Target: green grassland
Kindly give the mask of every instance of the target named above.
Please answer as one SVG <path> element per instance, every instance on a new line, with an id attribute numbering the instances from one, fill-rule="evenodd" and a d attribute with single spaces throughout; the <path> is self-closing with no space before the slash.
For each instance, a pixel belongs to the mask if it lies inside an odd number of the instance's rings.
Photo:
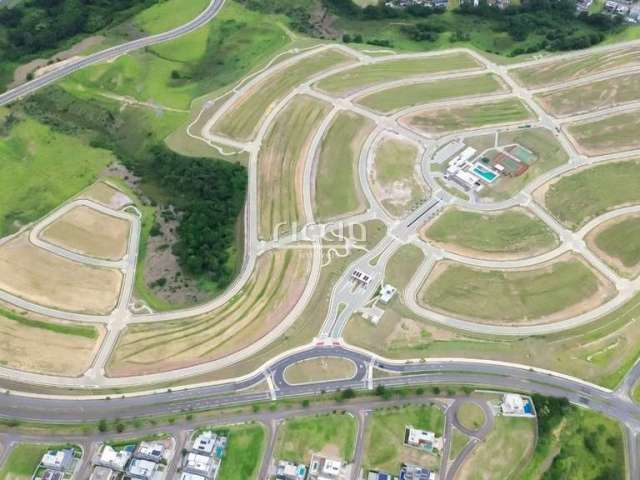
<path id="1" fill-rule="evenodd" d="M 546 110 L 557 116 L 563 116 L 594 111 L 635 101 L 640 99 L 640 74 L 629 74 L 594 82 L 587 84 L 538 95 L 537 98 Z"/>
<path id="2" fill-rule="evenodd" d="M 30 480 L 43 455 L 49 450 L 70 447 L 73 445 L 59 445 L 27 443 L 20 443 L 14 447 L 5 462 L 3 467 L 0 471 L 0 480 Z"/>
<path id="3" fill-rule="evenodd" d="M 447 210 L 441 215 L 423 232 L 423 236 L 428 240 L 469 249 L 472 253 L 489 254 L 531 255 L 552 249 L 559 243 L 557 237 L 545 223 L 527 211 L 519 208 L 511 209 L 494 213 L 483 213 L 452 208 Z"/>
<path id="4" fill-rule="evenodd" d="M 407 214 L 427 197 L 429 192 L 420 175 L 416 170 L 419 162 L 417 148 L 412 144 L 396 138 L 384 138 L 378 145 L 374 159 L 374 169 L 375 177 L 373 183 L 374 193 L 387 211 L 393 216 L 400 217 Z"/>
<path id="5" fill-rule="evenodd" d="M 0 156 L 3 160 L 0 164 L 0 237 L 16 231 L 20 226 L 38 219 L 95 181 L 100 172 L 116 158 L 109 151 L 91 147 L 81 139 L 57 132 L 31 118 L 23 117 L 11 125 L 7 125 L 0 137 Z"/>
<path id="6" fill-rule="evenodd" d="M 606 254 L 620 261 L 625 268 L 630 269 L 637 267 L 640 263 L 640 243 L 634 240 L 640 238 L 640 216 L 630 216 L 605 228 L 596 235 L 594 240 L 597 247 Z"/>
<path id="7" fill-rule="evenodd" d="M 209 3 L 207 0 L 192 0 L 187 3 L 182 2 L 179 0 L 166 0 L 155 4 L 139 13 L 133 18 L 133 22 L 140 28 L 146 32 L 151 34 L 155 34 L 169 30 L 183 24 L 196 17 L 204 10 Z"/>
<path id="8" fill-rule="evenodd" d="M 279 429 L 274 452 L 275 458 L 301 463 L 309 463 L 311 454 L 326 451 L 333 452 L 330 456 L 338 455 L 345 461 L 351 461 L 354 454 L 356 431 L 356 421 L 351 415 L 344 413 L 342 414 L 329 414 L 306 417 L 297 417 L 286 420 Z"/>
<path id="9" fill-rule="evenodd" d="M 452 431 L 453 432 L 452 436 L 451 445 L 449 453 L 449 460 L 452 461 L 460 454 L 469 441 L 468 437 L 455 428 L 453 428 Z"/>
<path id="10" fill-rule="evenodd" d="M 363 465 L 365 470 L 376 469 L 393 472 L 398 471 L 402 462 L 413 460 L 413 462 L 429 467 L 439 465 L 439 456 L 404 446 L 405 426 L 410 425 L 416 428 L 435 432 L 439 436 L 443 435 L 444 423 L 444 415 L 441 409 L 436 406 L 422 405 L 390 409 L 378 410 L 371 413 L 365 434 L 365 447 Z"/>
<path id="11" fill-rule="evenodd" d="M 457 420 L 459 421 L 462 426 L 470 430 L 477 430 L 482 427 L 485 421 L 485 415 L 483 410 L 477 404 L 470 402 L 466 402 L 461 405 L 456 413 Z"/>
<path id="12" fill-rule="evenodd" d="M 210 23 L 191 33 L 177 39 L 123 56 L 112 62 L 100 64 L 81 70 L 62 82 L 62 86 L 70 91 L 99 96 L 103 94 L 116 94 L 177 109 L 188 109 L 193 99 L 208 92 L 219 89 L 237 80 L 285 46 L 290 41 L 283 29 L 278 26 L 278 17 L 261 15 L 246 9 L 237 3 L 227 2 L 224 8 Z M 186 15 L 185 11 L 197 10 L 199 0 L 185 9 L 173 7 L 172 1 L 159 4 L 151 11 L 143 12 L 139 21 L 144 28 L 153 32 L 163 30 L 171 18 L 165 15 L 167 9 L 180 12 L 178 16 Z"/>
<path id="13" fill-rule="evenodd" d="M 614 153 L 640 148 L 640 137 L 637 133 L 640 129 L 640 110 L 620 113 L 611 115 L 592 121 L 573 123 L 568 126 L 568 131 L 574 140 L 579 151 L 590 156 Z"/>
<path id="14" fill-rule="evenodd" d="M 505 480 L 520 480 L 522 470 L 526 465 L 535 446 L 535 435 L 536 425 L 535 420 L 527 418 L 513 418 L 498 416 L 495 420 L 493 429 L 485 439 L 475 449 L 474 453 L 465 462 L 461 468 L 459 479 L 470 480 L 482 480 L 487 478 Z"/>
<path id="15" fill-rule="evenodd" d="M 517 143 L 530 150 L 537 156 L 537 160 L 533 163 L 525 173 L 515 178 L 502 179 L 481 192 L 482 197 L 489 197 L 495 200 L 503 200 L 511 197 L 519 192 L 530 182 L 544 173 L 565 163 L 569 160 L 568 154 L 550 131 L 543 128 L 534 128 L 532 129 L 519 129 L 514 131 L 499 133 L 498 138 L 498 145 L 507 145 Z"/>
<path id="16" fill-rule="evenodd" d="M 321 144 L 315 181 L 315 189 L 314 202 L 316 219 L 323 221 L 330 218 L 350 214 L 354 214 L 363 210 L 365 201 L 357 176 L 359 158 L 362 146 L 367 137 L 374 127 L 374 123 L 367 118 L 352 112 L 345 111 L 337 114 L 329 128 Z"/>
<path id="17" fill-rule="evenodd" d="M 428 134 L 437 135 L 457 131 L 495 125 L 515 123 L 533 118 L 532 112 L 517 98 L 509 98 L 503 100 L 467 105 L 433 109 L 412 115 L 407 120 L 410 125 Z"/>
<path id="18" fill-rule="evenodd" d="M 538 87 L 551 84 L 557 84 L 618 68 L 635 65 L 639 63 L 638 48 L 634 47 L 604 52 L 590 53 L 569 59 L 557 59 L 544 64 L 513 69 L 511 73 L 523 84 L 530 88 Z"/>
<path id="19" fill-rule="evenodd" d="M 258 161 L 258 190 L 260 219 L 259 232 L 260 238 L 267 239 L 272 238 L 276 226 L 281 234 L 290 233 L 295 224 L 301 225 L 305 222 L 301 183 L 302 169 L 311 140 L 321 122 L 329 111 L 329 105 L 309 96 L 296 96 L 276 118 L 264 140 Z"/>
<path id="20" fill-rule="evenodd" d="M 545 195 L 544 200 L 545 207 L 561 222 L 567 227 L 575 230 L 597 216 L 619 207 L 640 202 L 640 160 L 628 160 L 608 163 L 587 168 L 562 177 L 551 185 Z"/>
<path id="21" fill-rule="evenodd" d="M 457 53 L 419 59 L 410 59 L 390 60 L 372 64 L 359 66 L 330 76 L 316 83 L 317 88 L 335 95 L 343 95 L 370 86 L 390 81 L 423 75 L 452 71 L 472 69 L 481 67 L 472 57 L 464 53 Z"/>
<path id="22" fill-rule="evenodd" d="M 591 480 L 605 479 L 610 480 L 621 480 L 625 478 L 625 451 L 622 432 L 619 424 L 613 420 L 591 410 L 570 407 L 547 428 L 539 432 L 538 442 L 532 459 L 519 478 L 525 480 L 564 478 Z"/>
<path id="23" fill-rule="evenodd" d="M 262 81 L 242 99 L 237 102 L 230 110 L 223 115 L 214 128 L 220 134 L 239 140 L 247 140 L 251 137 L 263 116 L 275 102 L 285 97 L 288 93 L 305 80 L 326 69 L 348 62 L 351 58 L 337 50 L 331 49 L 322 51 L 303 59 L 288 67 L 271 74 Z"/>
<path id="24" fill-rule="evenodd" d="M 382 113 L 388 114 L 405 108 L 453 98 L 494 93 L 506 90 L 504 86 L 494 74 L 484 74 L 470 77 L 437 80 L 394 87 L 376 92 L 360 98 L 356 101 L 367 107 Z"/>
<path id="25" fill-rule="evenodd" d="M 0 319 L 15 322 L 23 326 L 34 329 L 40 329 L 62 334 L 67 335 L 82 337 L 89 339 L 96 339 L 98 335 L 96 328 L 90 325 L 77 323 L 61 323 L 38 320 L 24 317 L 4 308 L 0 308 Z"/>
<path id="26" fill-rule="evenodd" d="M 245 424 L 232 426 L 224 429 L 222 432 L 227 434 L 228 442 L 224 457 L 218 478 L 220 480 L 247 480 L 256 479 L 257 477 L 265 445 L 265 430 L 263 426 L 255 424 Z"/>
<path id="27" fill-rule="evenodd" d="M 439 310 L 469 318 L 493 322 L 525 322 L 553 315 L 588 299 L 597 292 L 600 286 L 600 280 L 589 267 L 577 259 L 553 262 L 548 266 L 525 270 L 480 270 L 460 264 L 448 263 L 443 272 L 425 286 L 419 297 L 423 303 Z"/>

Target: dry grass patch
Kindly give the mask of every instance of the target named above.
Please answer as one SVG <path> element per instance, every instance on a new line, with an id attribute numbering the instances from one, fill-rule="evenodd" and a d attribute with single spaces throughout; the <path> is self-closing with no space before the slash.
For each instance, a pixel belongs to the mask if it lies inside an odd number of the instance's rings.
<path id="1" fill-rule="evenodd" d="M 617 153 L 640 148 L 640 113 L 640 109 L 627 112 L 615 114 L 592 120 L 570 124 L 567 129 L 573 140 L 574 144 L 580 153 L 589 156 Z"/>
<path id="2" fill-rule="evenodd" d="M 129 221 L 106 214 L 85 206 L 78 206 L 65 213 L 45 228 L 41 235 L 44 240 L 60 247 L 89 256 L 112 260 L 121 259 L 126 253 L 130 227 Z"/>
<path id="3" fill-rule="evenodd" d="M 396 138 L 386 137 L 378 145 L 375 154 L 373 169 L 369 173 L 373 192 L 382 205 L 392 216 L 399 218 L 408 214 L 428 197 L 430 192 L 421 175 L 417 148 L 412 144 Z"/>
<path id="4" fill-rule="evenodd" d="M 299 225 L 306 223 L 302 194 L 303 188 L 302 184 L 305 164 L 309 153 L 310 144 L 319 125 L 330 109 L 328 104 L 307 96 L 297 96 L 277 117 L 265 139 L 258 160 L 258 188 L 260 220 L 259 233 L 261 238 L 270 240 L 276 227 L 279 234 L 290 233 L 295 223 Z"/>
<path id="5" fill-rule="evenodd" d="M 108 371 L 111 376 L 140 375 L 177 369 L 218 359 L 238 351 L 254 343 L 266 335 L 282 322 L 298 301 L 304 290 L 311 265 L 311 251 L 306 249 L 289 249 L 268 252 L 259 257 L 253 274 L 243 289 L 227 303 L 206 315 L 192 319 L 131 325 L 120 338 L 110 360 Z"/>
<path id="6" fill-rule="evenodd" d="M 286 368 L 284 375 L 287 382 L 291 384 L 301 384 L 311 382 L 317 382 L 348 379 L 352 378 L 356 373 L 355 363 L 347 359 L 336 357 L 322 357 L 302 361 Z"/>
<path id="7" fill-rule="evenodd" d="M 104 332 L 103 327 L 96 327 L 85 324 L 62 322 L 43 317 L 27 318 L 15 314 L 11 311 L 0 309 L 0 335 L 4 339 L 0 344 L 0 364 L 7 367 L 25 371 L 66 376 L 79 376 L 90 367 L 93 358 L 101 342 Z"/>
<path id="8" fill-rule="evenodd" d="M 85 198 L 96 202 L 102 205 L 115 210 L 119 210 L 123 207 L 132 203 L 131 199 L 124 193 L 110 185 L 104 182 L 97 182 L 82 192 L 79 196 L 79 198 Z"/>
<path id="9" fill-rule="evenodd" d="M 37 304 L 70 311 L 94 314 L 108 314 L 116 306 L 122 281 L 122 274 L 118 270 L 92 267 L 68 260 L 31 245 L 28 241 L 28 232 L 0 246 L 0 289 Z"/>

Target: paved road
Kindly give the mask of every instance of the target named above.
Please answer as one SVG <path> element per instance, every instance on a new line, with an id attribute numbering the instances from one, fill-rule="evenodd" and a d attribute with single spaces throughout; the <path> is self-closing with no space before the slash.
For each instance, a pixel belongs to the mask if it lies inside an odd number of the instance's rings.
<path id="1" fill-rule="evenodd" d="M 109 48 L 66 64 L 55 70 L 36 78 L 31 81 L 19 86 L 0 95 L 0 105 L 4 105 L 34 92 L 66 76 L 90 65 L 112 59 L 138 49 L 169 41 L 194 31 L 208 22 L 217 15 L 224 4 L 224 0 L 212 0 L 210 4 L 195 18 L 184 24 L 169 31 L 149 36 Z"/>

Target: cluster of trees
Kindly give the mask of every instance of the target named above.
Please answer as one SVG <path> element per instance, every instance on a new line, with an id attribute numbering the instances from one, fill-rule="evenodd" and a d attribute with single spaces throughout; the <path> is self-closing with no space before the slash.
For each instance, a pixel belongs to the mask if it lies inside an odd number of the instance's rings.
<path id="1" fill-rule="evenodd" d="M 515 49 L 511 54 L 531 53 L 541 50 L 567 50 L 587 48 L 604 40 L 606 33 L 620 28 L 623 22 L 622 17 L 602 14 L 589 14 L 585 11 L 577 16 L 575 0 L 529 0 L 517 6 L 510 6 L 504 9 L 488 5 L 485 0 L 481 0 L 478 6 L 468 3 L 463 4 L 456 12 L 461 15 L 474 16 L 492 22 L 495 31 L 507 32 L 513 40 L 520 42 L 527 40 L 532 33 L 543 39 L 525 48 L 521 47 Z"/>
<path id="2" fill-rule="evenodd" d="M 0 57 L 17 62 L 24 57 L 56 48 L 63 42 L 81 34 L 91 34 L 120 21 L 157 2 L 159 0 L 25 0 L 14 6 L 0 7 L 0 34 Z"/>
<path id="3" fill-rule="evenodd" d="M 161 186 L 166 194 L 173 200 L 181 214 L 180 224 L 177 229 L 178 241 L 172 248 L 183 268 L 188 272 L 199 277 L 204 276 L 222 286 L 228 285 L 234 273 L 235 264 L 232 260 L 236 231 L 236 222 L 244 205 L 247 185 L 247 172 L 245 167 L 221 160 L 185 157 L 170 150 L 163 145 L 156 145 L 151 147 L 142 161 L 136 164 L 136 172 L 147 180 Z"/>

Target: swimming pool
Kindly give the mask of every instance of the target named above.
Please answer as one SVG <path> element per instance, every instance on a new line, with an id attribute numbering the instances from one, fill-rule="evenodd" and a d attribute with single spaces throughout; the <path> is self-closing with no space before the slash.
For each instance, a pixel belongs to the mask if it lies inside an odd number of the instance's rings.
<path id="1" fill-rule="evenodd" d="M 486 181 L 489 183 L 493 182 L 496 178 L 497 174 L 494 173 L 488 170 L 487 170 L 479 165 L 477 165 L 473 168 L 473 172 L 481 177 Z"/>

